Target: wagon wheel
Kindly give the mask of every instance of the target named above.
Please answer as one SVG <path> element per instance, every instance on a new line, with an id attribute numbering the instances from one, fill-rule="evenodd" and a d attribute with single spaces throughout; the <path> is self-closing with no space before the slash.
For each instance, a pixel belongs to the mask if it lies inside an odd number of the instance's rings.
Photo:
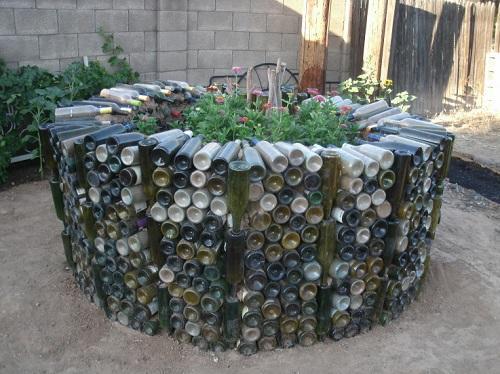
<path id="1" fill-rule="evenodd" d="M 254 87 L 259 89 L 265 93 L 269 90 L 268 83 L 267 72 L 268 68 L 276 68 L 276 64 L 272 63 L 263 63 L 254 66 L 252 72 L 252 82 Z M 283 81 L 282 88 L 284 87 L 288 88 L 287 91 L 295 91 L 297 88 L 299 83 L 295 73 L 294 73 L 286 67 L 283 77 Z M 239 78 L 238 83 L 239 87 L 243 89 L 246 85 L 247 73 L 245 73 Z"/>

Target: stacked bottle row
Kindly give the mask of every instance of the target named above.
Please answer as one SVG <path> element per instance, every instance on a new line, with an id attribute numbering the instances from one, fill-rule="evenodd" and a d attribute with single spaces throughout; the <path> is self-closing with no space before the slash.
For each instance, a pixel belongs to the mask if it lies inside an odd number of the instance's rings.
<path id="1" fill-rule="evenodd" d="M 454 136 L 443 127 L 432 123 L 425 119 L 403 112 L 398 108 L 390 108 L 385 101 L 379 101 L 365 106 L 354 112 L 353 116 L 370 131 L 364 140 L 360 140 L 361 147 L 374 146 L 393 152 L 395 161 L 394 170 L 399 177 L 390 192 L 390 199 L 393 209 L 389 222 L 387 248 L 384 254 L 384 261 L 387 267 L 387 279 L 381 292 L 385 297 L 379 311 L 379 322 L 383 324 L 399 316 L 416 297 L 421 290 L 422 280 L 426 275 L 430 259 L 429 251 L 440 217 L 444 180 L 447 175 L 451 159 Z"/>
<path id="2" fill-rule="evenodd" d="M 132 124 L 101 125 L 65 122 L 43 128 L 57 165 L 57 176 L 51 183 L 58 215 L 65 223 L 63 236 L 68 262 L 75 270 L 75 277 L 87 296 L 103 308 L 109 318 L 148 334 L 164 330 L 182 342 L 190 342 L 202 349 L 222 350 L 235 347 L 243 354 L 300 344 L 306 346 L 328 337 L 336 340 L 358 334 L 398 316 L 417 294 L 429 262 L 428 251 L 439 219 L 440 197 L 451 153 L 452 136 L 428 122 L 412 118 L 408 127 L 390 119 L 376 125 L 366 119 L 392 111 L 384 101 L 356 108 L 351 115 L 352 120 L 369 129 L 356 145 L 345 144 L 341 147 L 315 145 L 308 147 L 298 143 L 280 142 L 273 144 L 263 140 L 238 140 L 222 144 L 208 142 L 188 131 L 173 129 L 146 137 L 136 132 Z"/>
<path id="3" fill-rule="evenodd" d="M 125 195 L 141 188 L 141 171 L 136 162 L 135 147 L 145 136 L 133 131 L 136 127 L 129 121 L 135 113 L 155 113 L 159 121 L 165 118 L 171 105 L 178 106 L 194 100 L 200 93 L 182 82 L 168 81 L 159 81 L 149 84 L 121 85 L 101 92 L 100 97 L 94 97 L 88 100 L 71 102 L 70 106 L 56 109 L 55 114 L 56 123 L 39 126 L 45 165 L 52 175 L 51 186 L 58 215 L 65 225 L 62 235 L 67 260 L 74 272 L 79 285 L 89 299 L 104 308 L 108 317 L 150 333 L 157 331 L 157 323 L 148 321 L 158 308 L 157 298 L 147 302 L 149 288 L 145 288 L 137 292 L 136 287 L 126 287 L 134 282 L 124 274 L 138 275 L 135 280 L 146 286 L 154 280 L 145 279 L 155 271 L 148 267 L 150 251 L 140 251 L 147 229 L 146 204 L 125 204 L 130 198 Z M 125 256 L 121 255 L 129 243 L 137 251 Z M 133 153 L 121 152 L 125 147 Z M 129 190 L 121 191 L 128 186 Z"/>

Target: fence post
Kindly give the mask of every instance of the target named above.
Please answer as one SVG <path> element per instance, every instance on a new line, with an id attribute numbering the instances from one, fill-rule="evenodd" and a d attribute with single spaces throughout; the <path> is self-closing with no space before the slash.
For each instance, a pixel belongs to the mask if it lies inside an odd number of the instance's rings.
<path id="1" fill-rule="evenodd" d="M 305 3 L 304 13 L 302 19 L 302 41 L 299 53 L 299 76 L 300 88 L 303 90 L 309 87 L 313 87 L 318 88 L 321 92 L 325 92 L 326 64 L 328 41 L 328 32 L 329 16 L 330 0 L 306 0 Z"/>
<path id="2" fill-rule="evenodd" d="M 392 41 L 392 32 L 394 25 L 394 18 L 396 14 L 396 10 L 397 0 L 369 0 L 365 39 L 363 58 L 363 64 L 364 68 L 371 68 L 375 73 L 377 78 L 380 79 L 382 74 L 382 66 L 384 67 L 384 71 L 383 75 L 387 78 Z M 383 57 L 385 51 L 385 56 Z"/>

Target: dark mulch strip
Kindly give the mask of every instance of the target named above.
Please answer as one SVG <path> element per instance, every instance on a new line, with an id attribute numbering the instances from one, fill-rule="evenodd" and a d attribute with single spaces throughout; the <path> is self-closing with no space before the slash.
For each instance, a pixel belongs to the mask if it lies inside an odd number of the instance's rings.
<path id="1" fill-rule="evenodd" d="M 28 161 L 24 161 L 19 163 L 13 164 L 8 168 L 8 178 L 6 182 L 0 185 L 0 191 L 6 190 L 16 185 L 42 180 L 41 176 L 39 172 L 39 162 L 36 160 L 30 160 Z"/>
<path id="2" fill-rule="evenodd" d="M 476 163 L 463 160 L 459 158 L 453 158 L 448 175 L 450 182 L 458 184 L 466 188 L 474 190 L 481 195 L 497 203 L 500 203 L 500 175 L 488 168 L 486 168 Z"/>

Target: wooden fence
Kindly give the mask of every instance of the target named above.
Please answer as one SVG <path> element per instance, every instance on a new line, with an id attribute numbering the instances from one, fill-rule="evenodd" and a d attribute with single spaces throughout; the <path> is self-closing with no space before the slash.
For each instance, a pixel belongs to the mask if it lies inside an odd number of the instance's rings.
<path id="1" fill-rule="evenodd" d="M 353 43 L 352 62 L 352 74 L 357 74 L 363 65 L 373 67 L 380 79 L 393 79 L 395 91 L 408 91 L 418 97 L 411 108 L 415 113 L 432 114 L 451 109 L 476 107 L 481 106 L 484 87 L 486 54 L 491 51 L 500 51 L 500 19 L 494 2 L 427 0 L 368 0 L 368 10 L 364 14 L 365 0 L 353 0 L 353 7 L 360 11 L 353 11 L 353 21 L 360 25 L 357 31 L 353 26 L 353 33 L 363 30 L 364 37 L 357 36 L 358 44 Z M 363 54 L 362 63 L 358 57 Z M 359 17 L 354 20 L 355 13 Z"/>

